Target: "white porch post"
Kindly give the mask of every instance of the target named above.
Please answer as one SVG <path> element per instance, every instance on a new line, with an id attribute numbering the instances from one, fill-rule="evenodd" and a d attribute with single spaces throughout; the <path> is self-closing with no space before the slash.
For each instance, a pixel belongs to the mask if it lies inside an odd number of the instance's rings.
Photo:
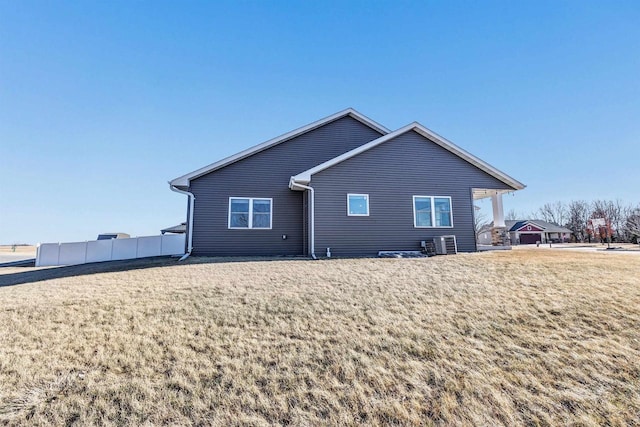
<path id="1" fill-rule="evenodd" d="M 492 245 L 499 246 L 506 244 L 506 227 L 504 219 L 503 205 L 502 200 L 502 194 L 496 192 L 496 193 L 491 196 L 492 201 L 493 215 L 492 241 Z"/>
<path id="2" fill-rule="evenodd" d="M 503 209 L 502 194 L 495 194 L 491 196 L 493 212 L 493 227 L 505 227 L 504 214 Z"/>

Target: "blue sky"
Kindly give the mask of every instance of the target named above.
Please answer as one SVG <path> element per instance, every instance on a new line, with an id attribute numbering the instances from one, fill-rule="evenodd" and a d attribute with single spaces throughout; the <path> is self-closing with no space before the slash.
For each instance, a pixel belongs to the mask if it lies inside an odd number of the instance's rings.
<path id="1" fill-rule="evenodd" d="M 640 2 L 541 1 L 523 2 L 397 2 L 139 2 L 49 2 L 0 0 L 0 243 L 92 240 L 99 232 L 118 231 L 147 236 L 185 219 L 186 198 L 170 191 L 166 181 L 350 106 L 393 130 L 416 120 L 528 185 L 527 189 L 505 198 L 505 208 L 528 214 L 550 200 L 617 198 L 636 204 L 640 197 Z"/>

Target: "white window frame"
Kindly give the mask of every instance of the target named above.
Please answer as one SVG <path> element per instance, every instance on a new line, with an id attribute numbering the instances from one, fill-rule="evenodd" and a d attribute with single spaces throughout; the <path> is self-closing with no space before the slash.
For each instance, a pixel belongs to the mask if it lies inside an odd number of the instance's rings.
<path id="1" fill-rule="evenodd" d="M 454 220 L 452 200 L 451 196 L 432 196 L 414 195 L 412 199 L 413 219 L 414 224 L 414 228 L 454 228 Z M 416 198 L 429 198 L 431 203 L 431 226 L 418 226 L 416 220 L 416 211 L 415 204 Z M 436 226 L 435 215 L 435 199 L 437 198 L 449 199 L 450 212 L 451 226 Z"/>
<path id="2" fill-rule="evenodd" d="M 232 196 L 229 197 L 228 210 L 228 229 L 239 230 L 272 230 L 273 214 L 273 198 L 247 197 Z M 231 204 L 233 199 L 240 200 L 249 200 L 248 227 L 231 227 Z M 269 201 L 270 205 L 270 218 L 269 227 L 259 227 L 253 228 L 253 200 L 264 201 Z"/>
<path id="3" fill-rule="evenodd" d="M 368 194 L 348 193 L 346 197 L 347 197 L 347 216 L 366 217 L 368 217 L 370 213 L 369 199 L 369 195 Z M 366 214 L 354 214 L 350 213 L 350 197 L 353 196 L 365 197 L 366 203 Z"/>

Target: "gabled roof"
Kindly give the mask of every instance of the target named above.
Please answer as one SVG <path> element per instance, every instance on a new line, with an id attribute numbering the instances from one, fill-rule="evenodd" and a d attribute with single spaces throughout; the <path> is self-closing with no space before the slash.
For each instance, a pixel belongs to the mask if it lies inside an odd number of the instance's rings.
<path id="1" fill-rule="evenodd" d="M 553 223 L 536 219 L 531 220 L 506 220 L 505 223 L 506 228 L 510 231 L 516 231 L 525 225 L 529 224 L 534 225 L 541 229 L 545 232 L 556 233 L 573 233 L 570 229 L 558 225 Z"/>
<path id="2" fill-rule="evenodd" d="M 515 221 L 511 220 L 505 220 L 505 224 L 506 228 L 510 231 L 515 231 L 519 229 L 523 226 L 525 225 L 530 221 L 524 220 Z M 543 227 L 538 227 L 541 228 Z"/>
<path id="3" fill-rule="evenodd" d="M 185 188 L 189 186 L 189 181 L 238 161 L 269 148 L 313 130 L 335 121 L 344 117 L 349 116 L 368 126 L 382 134 L 388 134 L 390 130 L 353 109 L 349 108 L 324 118 L 252 147 L 233 155 L 172 180 L 168 183 L 172 186 Z"/>
<path id="4" fill-rule="evenodd" d="M 311 176 L 315 174 L 382 144 L 410 131 L 414 131 L 482 170 L 492 176 L 517 190 L 525 188 L 525 185 L 466 151 L 418 123 L 414 122 L 343 154 L 318 165 L 312 168 L 291 177 L 291 181 L 303 184 L 308 184 L 311 180 Z"/>

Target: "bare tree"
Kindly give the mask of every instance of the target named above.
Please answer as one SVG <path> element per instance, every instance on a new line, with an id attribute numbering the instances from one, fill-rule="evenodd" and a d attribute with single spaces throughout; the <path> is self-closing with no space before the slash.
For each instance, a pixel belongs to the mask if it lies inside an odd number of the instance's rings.
<path id="1" fill-rule="evenodd" d="M 553 203 L 547 203 L 540 208 L 538 212 L 542 220 L 560 225 L 565 225 L 567 220 L 568 216 L 567 206 L 562 202 L 558 201 Z"/>
<path id="2" fill-rule="evenodd" d="M 629 210 L 630 206 L 625 206 L 620 199 L 616 199 L 615 201 L 611 203 L 611 215 L 610 219 L 611 225 L 615 230 L 616 236 L 618 241 L 624 238 L 627 216 L 625 212 Z"/>
<path id="3" fill-rule="evenodd" d="M 589 203 L 583 200 L 573 200 L 568 204 L 567 211 L 567 221 L 565 225 L 568 228 L 574 233 L 576 240 L 580 241 L 584 241 L 588 220 L 592 209 Z"/>
<path id="4" fill-rule="evenodd" d="M 610 226 L 615 230 L 617 240 L 620 240 L 621 235 L 620 232 L 624 230 L 625 220 L 623 213 L 625 208 L 619 199 L 614 202 L 610 200 L 595 200 L 593 203 L 593 207 L 592 218 L 603 218 L 609 221 Z"/>
<path id="5" fill-rule="evenodd" d="M 526 219 L 522 217 L 514 210 L 512 209 L 508 211 L 505 216 L 505 220 L 511 220 Z"/>
<path id="6" fill-rule="evenodd" d="M 598 199 L 599 200 L 594 200 L 592 203 L 592 208 L 591 217 L 594 218 L 606 218 L 607 214 L 607 201 Z"/>
<path id="7" fill-rule="evenodd" d="M 629 235 L 629 241 L 635 236 L 636 242 L 640 241 L 640 206 L 631 209 L 627 217 L 626 216 L 625 230 Z"/>
<path id="8" fill-rule="evenodd" d="M 640 221 L 640 205 L 635 207 L 630 204 L 625 204 L 621 199 L 611 200 L 599 199 L 591 202 L 583 200 L 573 200 L 567 204 L 561 201 L 545 204 L 534 213 L 531 218 L 537 217 L 542 220 L 564 226 L 572 230 L 577 241 L 584 241 L 587 237 L 591 238 L 594 233 L 589 231 L 589 220 L 599 218 L 606 220 L 608 233 L 618 241 L 629 241 L 636 235 L 631 231 L 635 229 L 636 221 Z M 507 214 L 507 219 L 519 219 L 513 210 Z"/>
<path id="9" fill-rule="evenodd" d="M 487 218 L 487 215 L 482 212 L 478 209 L 476 209 L 474 213 L 474 226 L 476 239 L 478 239 L 480 235 L 480 234 L 483 230 L 483 228 L 489 224 L 489 222 Z"/>

